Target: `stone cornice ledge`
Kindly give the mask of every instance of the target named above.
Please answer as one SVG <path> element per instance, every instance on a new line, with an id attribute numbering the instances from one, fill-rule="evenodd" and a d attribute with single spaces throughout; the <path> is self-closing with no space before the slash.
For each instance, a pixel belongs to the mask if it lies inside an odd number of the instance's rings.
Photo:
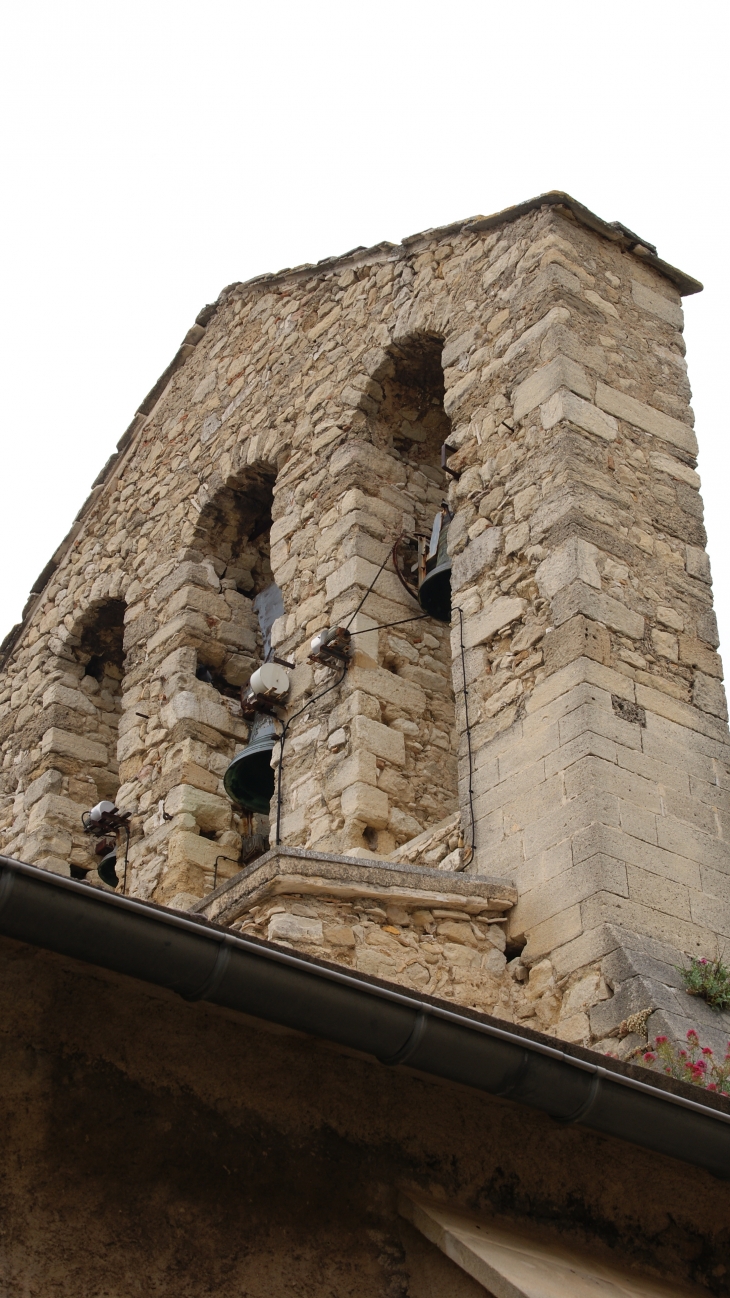
<path id="1" fill-rule="evenodd" d="M 385 861 L 366 861 L 358 857 L 315 852 L 299 848 L 274 848 L 191 907 L 191 912 L 214 922 L 227 924 L 252 905 L 267 898 L 286 893 L 324 894 L 344 899 L 362 898 L 381 899 L 390 903 L 406 903 L 457 909 L 476 914 L 484 911 L 507 912 L 517 903 L 517 891 L 514 885 L 503 879 L 428 869 Z"/>

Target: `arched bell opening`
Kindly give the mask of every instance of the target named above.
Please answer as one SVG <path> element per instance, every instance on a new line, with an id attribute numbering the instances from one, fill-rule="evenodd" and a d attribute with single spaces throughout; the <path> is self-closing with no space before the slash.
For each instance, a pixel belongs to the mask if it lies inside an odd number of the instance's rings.
<path id="1" fill-rule="evenodd" d="M 125 658 L 123 649 L 125 604 L 121 599 L 109 599 L 90 605 L 80 617 L 67 644 L 71 654 L 63 662 L 63 675 L 56 683 L 58 698 L 49 709 L 49 714 L 61 709 L 53 720 L 60 729 L 79 737 L 77 743 L 67 742 L 63 751 L 51 751 L 45 763 L 48 786 L 56 795 L 49 803 L 42 826 L 37 826 L 36 835 L 41 841 L 41 852 L 31 851 L 38 864 L 45 864 L 42 848 L 43 837 L 53 844 L 57 856 L 65 839 L 65 856 L 72 878 L 97 880 L 97 873 L 108 886 L 117 887 L 121 877 L 115 871 L 116 833 L 102 837 L 88 837 L 81 817 L 102 800 L 114 804 L 120 784 L 117 745 L 122 699 Z"/>
<path id="2" fill-rule="evenodd" d="M 275 473 L 266 466 L 257 466 L 229 482 L 217 492 L 202 510 L 192 545 L 211 563 L 221 586 L 221 594 L 231 608 L 232 620 L 213 627 L 210 635 L 198 647 L 197 680 L 232 701 L 226 705 L 240 715 L 236 706 L 254 671 L 272 656 L 271 632 L 274 621 L 284 613 L 283 595 L 273 578 L 270 559 L 270 538 Z M 251 730 L 245 747 L 232 758 L 223 777 L 223 785 L 234 811 L 234 822 L 243 839 L 242 862 L 268 847 L 270 802 L 276 785 L 271 759 L 276 741 L 276 721 L 265 711 L 245 714 Z"/>
<path id="3" fill-rule="evenodd" d="M 376 424 L 378 439 L 408 465 L 423 473 L 436 490 L 438 498 L 425 501 L 418 513 L 417 535 L 401 540 L 399 573 L 427 614 L 442 623 L 451 623 L 451 565 L 447 550 L 447 535 L 450 516 L 446 502 L 448 480 L 442 465 L 442 448 L 451 434 L 451 425 L 444 408 L 445 387 L 441 359 L 443 341 L 439 336 L 417 335 L 390 349 L 388 371 L 380 379 L 384 394 Z"/>
<path id="4" fill-rule="evenodd" d="M 233 610 L 233 627 L 224 628 L 198 649 L 198 678 L 234 698 L 253 670 L 271 653 L 270 635 L 272 623 L 283 611 L 281 592 L 274 582 L 270 559 L 274 471 L 266 466 L 256 466 L 228 482 L 217 491 L 201 511 L 192 545 L 202 559 L 210 562 L 220 583 L 222 594 Z"/>
<path id="5" fill-rule="evenodd" d="M 445 388 L 442 362 L 443 338 L 421 333 L 390 347 L 387 360 L 375 377 L 384 393 L 373 421 L 375 442 L 403 464 L 403 491 L 416 523 L 398 540 L 394 554 L 398 575 L 414 600 L 405 611 L 417 615 L 419 605 L 426 617 L 380 633 L 380 653 L 383 666 L 407 680 L 419 683 L 425 692 L 426 706 L 421 715 L 404 715 L 397 703 L 382 705 L 382 721 L 404 734 L 405 766 L 397 773 L 383 772 L 378 785 L 388 790 L 392 808 L 387 829 L 374 831 L 365 841 L 369 850 L 408 859 L 408 845 L 448 819 L 451 825 L 438 840 L 426 843 L 428 858 L 417 854 L 412 859 L 431 867 L 451 850 L 455 818 L 458 812 L 457 735 L 451 661 L 451 562 L 448 553 L 448 529 L 451 518 L 447 504 L 449 480 L 442 463 L 442 448 L 453 432 L 444 405 Z"/>

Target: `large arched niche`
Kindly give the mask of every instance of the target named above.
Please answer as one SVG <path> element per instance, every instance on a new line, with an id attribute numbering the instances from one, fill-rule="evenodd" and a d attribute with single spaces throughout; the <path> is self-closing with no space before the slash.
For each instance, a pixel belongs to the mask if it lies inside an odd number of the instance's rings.
<path id="1" fill-rule="evenodd" d="M 345 850 L 366 850 L 384 858 L 407 851 L 408 843 L 449 819 L 451 826 L 430 850 L 435 854 L 427 865 L 446 855 L 458 838 L 454 820 L 458 812 L 457 736 L 454 685 L 461 686 L 459 671 L 452 679 L 450 626 L 429 616 L 378 632 L 378 663 L 404 680 L 411 680 L 425 692 L 426 702 L 422 711 L 407 713 L 399 701 L 380 700 L 381 721 L 405 737 L 405 765 L 396 770 L 382 769 L 377 786 L 388 794 L 390 805 L 388 825 L 368 824 L 366 811 L 344 823 L 340 832 Z M 444 405 L 443 338 L 437 333 L 414 331 L 379 353 L 369 353 L 370 376 L 381 392 L 370 390 L 366 409 L 369 435 L 375 446 L 398 463 L 399 469 L 382 488 L 382 500 L 396 506 L 403 500 L 402 517 L 413 517 L 412 533 L 428 536 L 448 492 L 448 478 L 442 466 L 441 449 L 453 430 Z M 417 617 L 420 608 L 404 590 L 402 618 Z M 377 621 L 399 620 L 393 594 Z M 380 609 L 376 598 L 366 598 L 362 612 L 370 617 Z M 405 561 L 409 571 L 417 556 L 416 545 L 405 546 Z"/>

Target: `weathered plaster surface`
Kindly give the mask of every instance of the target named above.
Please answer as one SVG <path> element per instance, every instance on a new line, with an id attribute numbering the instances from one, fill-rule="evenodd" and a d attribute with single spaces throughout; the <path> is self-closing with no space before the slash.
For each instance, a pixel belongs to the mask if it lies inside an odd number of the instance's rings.
<path id="1" fill-rule="evenodd" d="M 694 1281 L 715 1294 L 728 1293 L 728 1186 L 697 1169 L 550 1118 L 532 1110 L 343 1053 L 312 1040 L 250 1023 L 139 984 L 3 940 L 0 946 L 0 1051 L 2 1158 L 0 1170 L 0 1283 L 10 1298 L 53 1293 L 65 1298 L 106 1294 L 200 1296 L 268 1298 L 273 1293 L 301 1298 L 474 1298 L 482 1291 L 405 1222 L 397 1210 L 398 1191 L 431 1197 L 456 1211 L 474 1212 L 533 1236 L 588 1249 L 593 1259 L 680 1283 Z"/>

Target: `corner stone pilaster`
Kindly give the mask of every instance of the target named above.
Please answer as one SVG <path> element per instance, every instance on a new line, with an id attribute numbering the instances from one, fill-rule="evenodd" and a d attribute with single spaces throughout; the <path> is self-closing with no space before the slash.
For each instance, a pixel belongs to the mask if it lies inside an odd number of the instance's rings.
<path id="1" fill-rule="evenodd" d="M 714 957 L 730 935 L 730 804 L 730 744 L 695 457 L 697 452 L 684 360 L 679 292 L 658 270 L 552 211 L 526 255 L 485 287 L 494 311 L 482 337 L 464 337 L 452 417 L 455 424 L 450 540 L 454 605 L 461 610 L 474 759 L 475 872 L 514 879 L 520 898 L 509 919 L 510 940 L 524 944 L 522 959 L 533 968 L 549 960 L 558 981 L 572 980 L 557 1032 L 571 1041 L 606 1043 L 633 1009 L 654 1008 L 648 1031 L 697 1023 L 700 1008 L 681 991 L 675 968 L 684 953 Z M 459 617 L 451 630 L 461 749 L 461 805 L 466 806 L 467 776 Z M 720 1018 L 704 1015 L 703 1026 L 722 1035 Z M 616 994 L 600 1000 L 600 974 Z"/>

